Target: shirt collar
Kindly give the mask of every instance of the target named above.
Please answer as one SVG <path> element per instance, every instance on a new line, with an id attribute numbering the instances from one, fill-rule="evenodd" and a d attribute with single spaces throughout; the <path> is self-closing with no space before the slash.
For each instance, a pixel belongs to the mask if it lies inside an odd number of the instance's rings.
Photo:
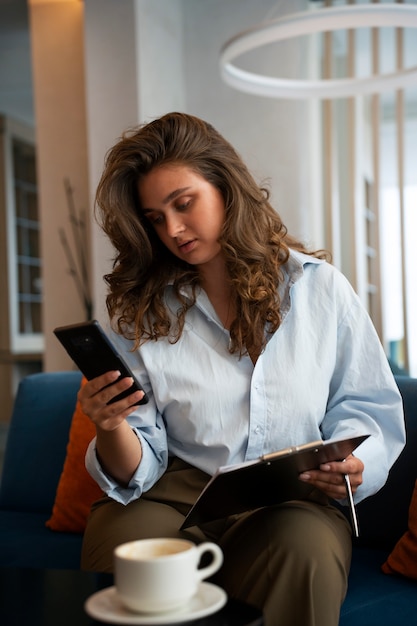
<path id="1" fill-rule="evenodd" d="M 292 286 L 304 275 L 304 267 L 308 264 L 320 264 L 324 262 L 323 260 L 301 252 L 297 251 L 291 249 L 288 261 L 282 267 L 283 279 L 278 286 L 278 293 L 280 298 L 282 319 L 285 317 L 290 309 L 290 293 Z M 196 293 L 198 302 L 207 313 L 210 308 L 208 299 L 203 290 L 197 287 Z M 191 298 L 191 286 L 183 286 L 181 289 L 181 294 L 186 297 Z M 172 280 L 167 285 L 172 286 Z"/>
<path id="2" fill-rule="evenodd" d="M 290 255 L 286 264 L 282 266 L 283 278 L 278 287 L 278 292 L 280 299 L 282 320 L 288 314 L 291 305 L 290 294 L 292 286 L 304 275 L 304 266 L 311 263 L 323 263 L 323 260 L 317 258 L 307 254 L 293 250 L 290 250 Z"/>

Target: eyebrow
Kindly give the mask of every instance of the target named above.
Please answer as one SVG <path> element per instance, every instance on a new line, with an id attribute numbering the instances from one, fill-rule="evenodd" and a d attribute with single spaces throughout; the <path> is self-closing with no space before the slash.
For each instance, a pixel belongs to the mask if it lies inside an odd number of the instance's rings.
<path id="1" fill-rule="evenodd" d="M 191 188 L 189 186 L 185 187 L 176 189 L 171 192 L 162 200 L 162 204 L 165 205 L 167 204 L 183 193 L 189 190 Z M 155 210 L 157 209 L 148 208 L 144 208 L 142 213 L 147 213 Z"/>

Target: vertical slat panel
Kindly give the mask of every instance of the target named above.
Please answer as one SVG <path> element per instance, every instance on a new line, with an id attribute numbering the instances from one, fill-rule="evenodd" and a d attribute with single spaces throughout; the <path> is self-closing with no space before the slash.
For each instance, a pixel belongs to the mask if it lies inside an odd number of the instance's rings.
<path id="1" fill-rule="evenodd" d="M 357 291 L 359 290 L 358 279 L 358 266 L 357 243 L 355 235 L 357 231 L 357 215 L 356 198 L 357 180 L 356 155 L 357 151 L 355 126 L 356 128 L 356 106 L 355 97 L 350 97 L 347 102 L 347 141 L 348 169 L 346 174 L 348 179 L 347 192 L 347 204 L 350 222 L 350 245 L 351 271 L 350 280 L 353 286 Z M 354 29 L 349 29 L 347 33 L 347 77 L 355 77 L 355 33 Z M 348 4 L 355 4 L 355 0 L 348 0 Z"/>
<path id="2" fill-rule="evenodd" d="M 399 198 L 401 243 L 401 269 L 402 291 L 402 299 L 404 334 L 403 351 L 404 367 L 408 372 L 409 366 L 408 327 L 408 303 L 406 278 L 407 272 L 406 266 L 405 233 L 405 211 L 404 188 L 405 183 L 404 168 L 404 91 L 399 89 L 396 93 L 396 123 L 397 145 L 397 162 Z M 402 28 L 396 28 L 396 63 L 398 71 L 403 68 L 403 53 L 404 37 Z"/>
<path id="3" fill-rule="evenodd" d="M 325 246 L 334 256 L 336 248 L 334 237 L 333 202 L 333 164 L 335 156 L 333 153 L 333 102 L 329 99 L 325 99 L 322 105 L 323 127 L 324 169 L 323 167 L 323 195 L 325 218 Z M 325 32 L 323 36 L 323 77 L 329 79 L 332 75 L 332 38 L 331 33 Z M 325 0 L 325 7 L 332 6 L 331 0 Z"/>
<path id="4" fill-rule="evenodd" d="M 380 249 L 379 238 L 380 188 L 380 98 L 378 94 L 373 94 L 371 97 L 371 126 L 372 148 L 373 185 L 372 192 L 372 208 L 374 215 L 374 226 L 375 248 L 379 254 Z M 377 258 L 377 262 L 373 264 L 373 273 L 372 282 L 375 286 L 376 290 L 375 294 L 370 293 L 370 313 L 377 331 L 382 342 L 384 341 L 382 323 L 382 301 L 380 289 L 380 262 Z M 372 46 L 372 74 L 379 74 L 379 56 L 380 44 L 379 29 L 371 28 Z"/>

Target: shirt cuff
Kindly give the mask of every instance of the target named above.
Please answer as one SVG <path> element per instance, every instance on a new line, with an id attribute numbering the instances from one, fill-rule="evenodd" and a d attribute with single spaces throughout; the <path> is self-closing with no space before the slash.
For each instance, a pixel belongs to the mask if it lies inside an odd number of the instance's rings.
<path id="1" fill-rule="evenodd" d="M 88 472 L 107 496 L 120 503 L 126 505 L 140 497 L 142 493 L 150 489 L 161 476 L 165 468 L 158 464 L 146 440 L 138 433 L 136 429 L 133 429 L 141 442 L 142 454 L 141 460 L 127 487 L 122 486 L 104 471 L 97 457 L 96 448 L 96 437 L 91 441 L 87 449 L 85 463 Z"/>

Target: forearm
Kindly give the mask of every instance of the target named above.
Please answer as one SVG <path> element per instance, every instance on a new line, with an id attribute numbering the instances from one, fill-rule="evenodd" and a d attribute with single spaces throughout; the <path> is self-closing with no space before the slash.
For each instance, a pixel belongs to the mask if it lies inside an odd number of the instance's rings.
<path id="1" fill-rule="evenodd" d="M 108 431 L 97 426 L 96 453 L 99 461 L 104 471 L 122 486 L 127 486 L 130 480 L 137 468 L 142 458 L 142 452 L 140 440 L 130 426 L 127 421 L 123 421 L 116 429 Z"/>

